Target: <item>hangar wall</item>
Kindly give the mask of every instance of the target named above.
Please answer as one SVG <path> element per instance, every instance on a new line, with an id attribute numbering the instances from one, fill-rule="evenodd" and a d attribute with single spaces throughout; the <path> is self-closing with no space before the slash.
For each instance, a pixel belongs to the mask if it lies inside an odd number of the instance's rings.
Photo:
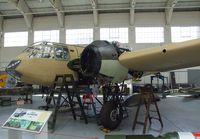
<path id="1" fill-rule="evenodd" d="M 131 46 L 133 50 L 143 49 L 144 48 L 157 46 L 164 45 L 158 43 L 154 44 L 154 43 L 149 44 L 135 43 L 135 27 L 164 27 L 165 37 L 165 43 L 171 42 L 171 35 L 170 26 L 165 24 L 165 14 L 161 12 L 159 13 L 135 13 L 135 22 L 134 26 L 130 26 L 129 21 L 129 13 L 121 13 L 99 14 L 99 26 L 94 28 L 93 22 L 93 15 L 89 14 L 83 15 L 70 15 L 65 17 L 65 28 L 60 28 L 56 16 L 39 17 L 35 17 L 33 21 L 33 30 L 29 32 L 29 39 L 28 43 L 31 44 L 33 41 L 33 31 L 36 30 L 41 30 L 60 29 L 60 42 L 65 43 L 65 29 L 93 28 L 94 30 L 94 39 L 100 39 L 100 27 L 129 27 L 129 46 Z M 174 12 L 173 15 L 171 26 L 200 26 L 200 12 Z M 2 37 L 0 44 L 0 67 L 4 66 L 24 49 L 24 47 L 19 47 L 3 48 L 3 39 Z M 23 18 L 18 18 L 16 19 L 5 19 L 3 24 L 3 28 L 4 32 L 26 31 L 27 29 L 25 22 Z M 145 83 L 149 82 L 148 78 L 143 79 Z M 180 71 L 186 71 L 185 69 Z"/>

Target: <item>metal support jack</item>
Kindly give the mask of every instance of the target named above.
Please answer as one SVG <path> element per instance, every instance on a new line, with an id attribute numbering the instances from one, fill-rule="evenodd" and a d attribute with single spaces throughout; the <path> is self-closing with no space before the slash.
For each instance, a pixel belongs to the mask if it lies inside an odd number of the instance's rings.
<path id="1" fill-rule="evenodd" d="M 51 90 L 50 96 L 47 101 L 47 105 L 46 109 L 47 111 L 52 100 L 52 98 L 55 105 L 54 110 L 52 117 L 52 120 L 50 120 L 50 129 L 53 130 L 55 129 L 55 127 L 57 116 L 58 111 L 62 105 L 60 105 L 64 103 L 61 103 L 61 100 L 63 97 L 65 102 L 69 103 L 70 107 L 74 120 L 76 120 L 76 115 L 74 107 L 74 103 L 75 103 L 73 99 L 74 97 L 75 96 L 78 102 L 81 112 L 82 115 L 84 119 L 86 124 L 88 123 L 87 118 L 84 111 L 80 96 L 79 90 L 77 89 L 77 85 L 73 78 L 74 77 L 70 74 L 67 74 L 63 75 L 57 75 L 55 79 L 54 86 L 53 84 L 54 89 Z M 58 96 L 56 103 L 55 100 L 54 95 L 55 93 L 59 95 Z M 64 99 L 63 93 L 66 93 L 67 95 L 66 99 L 65 97 Z M 71 88 L 68 87 L 71 86 Z M 57 88 L 58 87 L 60 88 Z"/>

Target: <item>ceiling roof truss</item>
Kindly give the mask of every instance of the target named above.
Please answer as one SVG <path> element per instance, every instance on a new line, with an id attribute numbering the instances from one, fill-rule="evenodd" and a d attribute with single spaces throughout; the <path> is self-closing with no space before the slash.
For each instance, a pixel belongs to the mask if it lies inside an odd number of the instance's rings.
<path id="1" fill-rule="evenodd" d="M 166 24 L 169 25 L 171 24 L 172 17 L 174 8 L 178 2 L 180 0 L 168 0 L 166 5 L 165 14 L 166 20 Z"/>
<path id="2" fill-rule="evenodd" d="M 63 11 L 63 7 L 61 1 L 62 0 L 49 0 L 52 6 L 56 12 L 58 20 L 58 22 L 61 28 L 65 27 L 64 26 L 64 21 L 65 17 L 64 19 L 65 16 Z"/>
<path id="3" fill-rule="evenodd" d="M 91 5 L 93 10 L 93 22 L 95 27 L 99 26 L 98 25 L 98 15 L 97 4 L 97 0 L 90 0 Z"/>
<path id="4" fill-rule="evenodd" d="M 135 11 L 136 0 L 130 0 L 130 25 L 133 26 L 134 25 Z"/>
<path id="5" fill-rule="evenodd" d="M 30 9 L 24 0 L 8 0 L 11 4 L 15 6 L 16 8 L 23 16 L 26 24 L 29 29 L 33 29 L 32 28 L 33 14 L 32 16 L 31 11 Z"/>

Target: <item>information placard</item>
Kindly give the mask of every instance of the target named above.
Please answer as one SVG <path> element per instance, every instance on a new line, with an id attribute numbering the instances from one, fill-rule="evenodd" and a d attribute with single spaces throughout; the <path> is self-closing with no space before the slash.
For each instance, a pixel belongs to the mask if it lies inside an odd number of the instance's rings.
<path id="1" fill-rule="evenodd" d="M 2 127 L 4 128 L 11 129 L 26 131 L 31 132 L 40 133 L 42 129 L 48 120 L 52 112 L 50 111 L 35 110 L 31 109 L 27 109 L 17 108 L 14 112 L 3 125 Z"/>

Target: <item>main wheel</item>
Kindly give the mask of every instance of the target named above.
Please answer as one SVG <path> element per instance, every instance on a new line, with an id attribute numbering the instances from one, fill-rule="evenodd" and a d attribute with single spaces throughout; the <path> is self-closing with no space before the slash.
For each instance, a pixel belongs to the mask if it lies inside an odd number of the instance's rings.
<path id="1" fill-rule="evenodd" d="M 115 102 L 111 101 L 106 102 L 103 106 L 102 106 L 100 114 L 101 119 L 101 123 L 104 127 L 109 129 L 111 130 L 116 129 L 121 122 L 123 117 L 123 112 L 122 108 L 118 106 Z"/>

